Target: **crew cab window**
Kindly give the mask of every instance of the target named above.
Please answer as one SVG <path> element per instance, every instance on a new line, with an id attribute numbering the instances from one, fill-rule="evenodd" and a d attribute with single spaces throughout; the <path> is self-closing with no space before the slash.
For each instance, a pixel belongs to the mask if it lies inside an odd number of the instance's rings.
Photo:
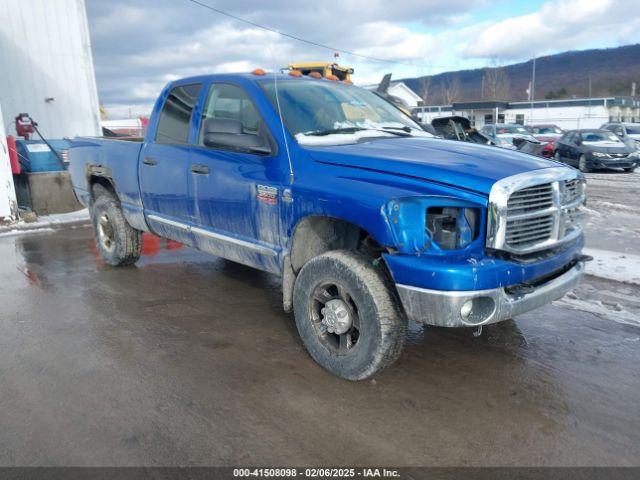
<path id="1" fill-rule="evenodd" d="M 261 122 L 260 117 L 250 98 L 243 89 L 237 86 L 228 84 L 213 84 L 210 88 L 202 115 L 199 139 L 199 145 L 203 144 L 202 140 L 203 134 L 202 126 L 206 120 L 212 118 L 238 120 L 242 125 L 242 131 L 246 134 L 259 135 Z"/>
<path id="2" fill-rule="evenodd" d="M 165 102 L 159 118 L 155 141 L 158 143 L 173 144 L 187 144 L 188 140 L 191 115 L 196 104 L 201 87 L 201 84 L 186 85 L 178 86 L 171 90 Z"/>

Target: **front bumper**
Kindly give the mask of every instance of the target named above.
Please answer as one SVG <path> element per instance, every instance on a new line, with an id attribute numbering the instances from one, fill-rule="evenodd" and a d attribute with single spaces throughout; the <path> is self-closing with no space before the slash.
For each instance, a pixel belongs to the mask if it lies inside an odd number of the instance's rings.
<path id="1" fill-rule="evenodd" d="M 634 168 L 640 163 L 640 159 L 626 157 L 611 159 L 605 159 L 596 157 L 592 157 L 591 162 L 590 168 Z"/>
<path id="2" fill-rule="evenodd" d="M 432 290 L 400 284 L 396 285 L 403 307 L 409 319 L 422 323 L 439 326 L 450 327 L 476 326 L 499 322 L 540 307 L 562 297 L 577 285 L 584 271 L 584 261 L 579 261 L 570 269 L 558 276 L 527 290 L 526 293 L 512 293 L 512 289 L 502 287 L 488 290 L 464 291 L 444 291 Z M 463 318 L 461 311 L 466 303 L 469 314 Z"/>

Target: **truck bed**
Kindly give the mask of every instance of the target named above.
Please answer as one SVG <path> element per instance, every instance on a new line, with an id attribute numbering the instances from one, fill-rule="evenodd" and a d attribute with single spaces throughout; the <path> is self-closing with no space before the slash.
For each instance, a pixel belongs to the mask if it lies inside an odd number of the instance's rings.
<path id="1" fill-rule="evenodd" d="M 139 228 L 145 224 L 142 215 L 143 209 L 139 186 L 138 160 L 144 139 L 139 137 L 78 137 L 72 141 L 69 153 L 70 164 L 69 169 L 77 198 L 85 206 L 89 206 L 91 195 L 88 179 L 91 174 L 111 179 L 128 220 Z"/>

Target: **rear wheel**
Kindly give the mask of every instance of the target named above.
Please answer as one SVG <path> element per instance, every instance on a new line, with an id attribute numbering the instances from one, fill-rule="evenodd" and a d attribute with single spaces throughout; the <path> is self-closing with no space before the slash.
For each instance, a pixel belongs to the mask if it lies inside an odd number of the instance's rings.
<path id="1" fill-rule="evenodd" d="M 117 197 L 99 184 L 94 190 L 94 201 L 91 207 L 91 219 L 97 248 L 105 263 L 114 266 L 122 266 L 135 263 L 140 258 L 142 242 L 141 232 L 130 226 L 124 216 Z"/>
<path id="2" fill-rule="evenodd" d="M 303 266 L 296 280 L 294 288 L 294 308 L 296 325 L 305 347 L 314 360 L 334 374 L 349 380 L 363 380 L 392 363 L 399 357 L 406 337 L 406 318 L 398 307 L 398 303 L 383 273 L 373 265 L 372 258 L 354 251 L 331 251 L 313 259 Z"/>
<path id="3" fill-rule="evenodd" d="M 586 173 L 590 171 L 589 167 L 588 167 L 586 158 L 584 154 L 582 155 L 581 156 L 580 154 L 578 167 L 581 172 Z"/>
<path id="4" fill-rule="evenodd" d="M 631 167 L 629 168 L 624 168 L 624 171 L 627 173 L 633 173 L 635 171 L 636 167 Z"/>

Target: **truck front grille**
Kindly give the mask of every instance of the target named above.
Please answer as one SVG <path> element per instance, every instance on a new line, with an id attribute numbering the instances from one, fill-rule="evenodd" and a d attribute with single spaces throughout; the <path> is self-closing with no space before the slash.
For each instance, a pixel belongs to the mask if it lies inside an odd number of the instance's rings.
<path id="1" fill-rule="evenodd" d="M 487 240 L 487 246 L 496 249 L 518 254 L 524 254 L 551 248 L 581 234 L 581 213 L 580 208 L 585 198 L 584 179 L 576 172 L 564 168 L 554 169 L 560 174 L 558 180 L 550 181 L 544 178 L 527 177 L 522 181 L 506 186 L 498 185 L 497 192 L 490 195 L 490 210 Z M 550 172 L 546 172 L 546 176 L 550 177 Z"/>

